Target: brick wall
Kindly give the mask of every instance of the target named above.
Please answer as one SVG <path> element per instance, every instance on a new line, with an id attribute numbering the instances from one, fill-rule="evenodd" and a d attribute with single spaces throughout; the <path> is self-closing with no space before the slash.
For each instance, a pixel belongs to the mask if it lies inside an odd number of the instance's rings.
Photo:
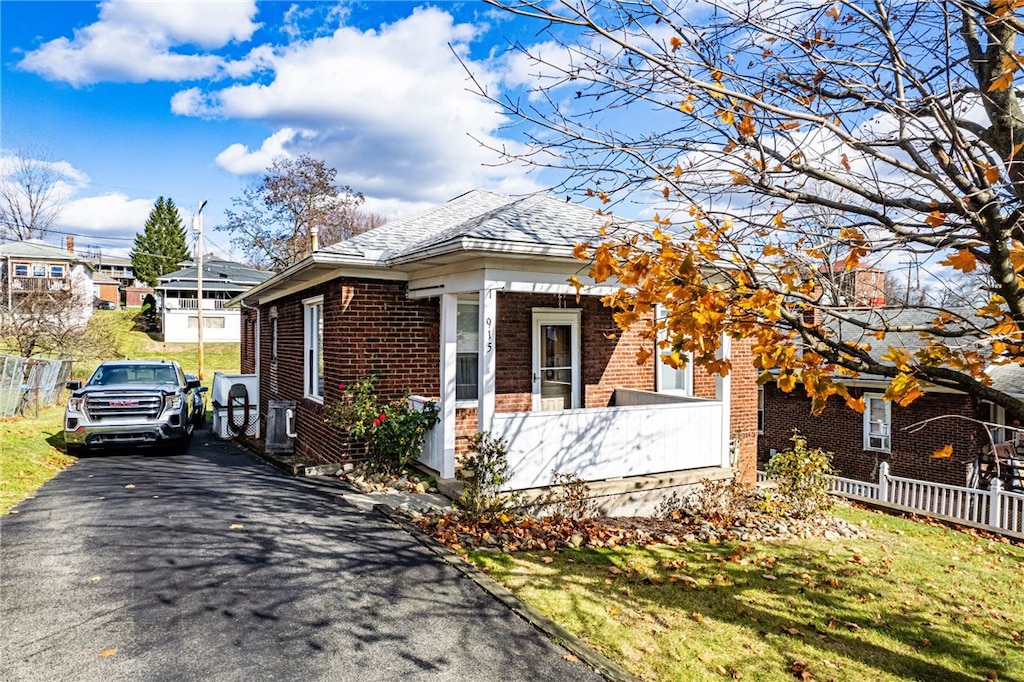
<path id="1" fill-rule="evenodd" d="M 527 411 L 531 409 L 533 333 L 533 309 L 540 308 L 580 309 L 582 360 L 581 374 L 583 406 L 598 407 L 611 405 L 613 389 L 617 387 L 654 390 L 653 364 L 649 363 L 643 368 L 637 367 L 636 354 L 641 342 L 638 333 L 618 333 L 610 310 L 597 297 L 582 297 L 578 304 L 573 296 L 506 293 L 500 293 L 497 300 L 496 365 L 500 368 L 496 380 L 496 410 L 500 412 Z M 607 338 L 614 333 L 616 338 Z"/>
<path id="2" fill-rule="evenodd" d="M 361 444 L 349 442 L 342 432 L 325 423 L 323 405 L 304 397 L 303 367 L 304 337 L 302 300 L 319 295 L 324 296 L 324 401 L 330 403 L 340 396 L 339 383 L 349 383 L 372 374 L 379 376 L 378 388 L 383 398 L 401 396 L 405 391 L 436 398 L 438 385 L 439 299 L 408 300 L 405 283 L 341 278 L 274 302 L 278 321 L 278 355 L 272 359 L 270 304 L 261 307 L 261 375 L 260 380 L 261 414 L 265 415 L 268 400 L 293 400 L 297 402 L 296 455 L 310 463 L 345 461 L 362 453 Z"/>
<path id="3" fill-rule="evenodd" d="M 731 398 L 730 421 L 730 436 L 737 444 L 736 466 L 743 482 L 751 485 L 756 482 L 756 462 L 758 438 L 757 429 L 757 411 L 758 401 L 757 382 L 758 372 L 753 363 L 752 340 L 733 340 L 731 348 L 731 356 L 732 366 L 730 376 Z M 706 378 L 711 380 L 713 391 L 714 377 L 701 372 Z"/>
<path id="4" fill-rule="evenodd" d="M 914 433 L 906 433 L 903 428 L 929 418 L 947 414 L 978 416 L 976 402 L 969 396 L 958 394 L 930 393 L 905 408 L 893 404 L 891 408 L 891 453 L 868 451 L 863 448 L 863 416 L 848 408 L 843 400 L 832 397 L 819 417 L 810 416 L 810 402 L 799 386 L 790 394 L 783 393 L 772 384 L 765 385 L 765 432 L 758 438 L 758 461 L 763 464 L 768 459 L 770 449 L 783 450 L 789 447 L 793 428 L 799 428 L 811 447 L 819 447 L 834 453 L 833 465 L 843 477 L 876 482 L 878 463 L 888 461 L 891 475 L 954 485 L 965 485 L 975 458 L 987 441 L 984 431 L 975 424 L 961 420 L 939 420 Z M 953 457 L 935 460 L 931 454 L 948 444 L 953 446 Z M 850 389 L 857 396 L 864 392 L 859 389 Z"/>

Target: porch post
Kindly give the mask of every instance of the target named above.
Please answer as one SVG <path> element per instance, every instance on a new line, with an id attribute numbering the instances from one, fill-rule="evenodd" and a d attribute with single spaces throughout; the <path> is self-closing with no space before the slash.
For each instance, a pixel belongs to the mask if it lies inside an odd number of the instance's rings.
<path id="1" fill-rule="evenodd" d="M 488 287 L 486 280 L 479 294 L 479 356 L 478 428 L 480 432 L 491 431 L 495 409 L 495 341 L 496 305 L 496 295 L 494 290 Z"/>
<path id="2" fill-rule="evenodd" d="M 722 405 L 721 437 L 722 441 L 721 466 L 725 468 L 731 467 L 730 456 L 731 424 L 731 383 L 732 373 L 726 376 L 716 375 L 715 386 L 715 397 Z M 718 357 L 724 359 L 731 358 L 731 340 L 728 336 L 723 334 Z"/>
<path id="3" fill-rule="evenodd" d="M 436 428 L 441 429 L 441 439 L 442 455 L 439 473 L 442 478 L 453 478 L 455 474 L 455 436 L 457 348 L 456 341 L 457 319 L 457 296 L 453 294 L 442 294 L 440 306 L 440 400 L 440 422 Z"/>

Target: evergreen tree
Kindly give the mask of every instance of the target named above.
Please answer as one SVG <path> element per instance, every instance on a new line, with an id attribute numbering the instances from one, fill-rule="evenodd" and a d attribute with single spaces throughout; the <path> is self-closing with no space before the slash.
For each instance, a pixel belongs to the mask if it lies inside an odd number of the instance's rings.
<path id="1" fill-rule="evenodd" d="M 172 199 L 159 197 L 149 215 L 142 233 L 136 235 L 133 248 L 130 254 L 135 276 L 150 286 L 157 286 L 159 277 L 176 269 L 179 262 L 189 259 L 191 255 L 187 246 L 185 229 L 178 210 Z"/>

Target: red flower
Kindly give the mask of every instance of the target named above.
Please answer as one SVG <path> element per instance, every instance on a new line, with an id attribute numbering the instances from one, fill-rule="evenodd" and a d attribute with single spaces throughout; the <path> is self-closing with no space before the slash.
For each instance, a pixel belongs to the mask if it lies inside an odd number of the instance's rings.
<path id="1" fill-rule="evenodd" d="M 344 391 L 346 387 L 346 385 L 342 382 L 343 383 L 339 383 L 338 388 L 339 390 Z"/>

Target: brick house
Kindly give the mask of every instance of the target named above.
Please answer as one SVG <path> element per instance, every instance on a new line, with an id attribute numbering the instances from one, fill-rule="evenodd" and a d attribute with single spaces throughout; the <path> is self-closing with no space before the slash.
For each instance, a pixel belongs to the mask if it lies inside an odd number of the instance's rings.
<path id="1" fill-rule="evenodd" d="M 269 401 L 295 401 L 296 454 L 310 462 L 344 461 L 358 454 L 342 433 L 324 422 L 324 405 L 340 397 L 339 385 L 373 374 L 386 395 L 412 394 L 440 401 L 441 420 L 429 437 L 422 462 L 446 479 L 454 475 L 457 454 L 465 450 L 467 437 L 484 430 L 508 439 L 513 476 L 511 489 L 549 485 L 553 468 L 591 481 L 685 470 L 738 469 L 753 481 L 757 414 L 755 375 L 745 345 L 732 346 L 735 368 L 729 378 L 711 377 L 698 370 L 676 371 L 660 363 L 637 364 L 636 352 L 644 342 L 637 331 L 619 333 L 600 297 L 613 290 L 585 279 L 585 266 L 571 256 L 575 244 L 595 238 L 604 221 L 591 210 L 541 195 L 518 199 L 476 189 L 441 205 L 320 250 L 233 300 L 242 310 L 241 370 L 259 375 L 260 413 L 266 416 Z M 566 280 L 575 273 L 586 285 L 580 298 Z"/>
<path id="2" fill-rule="evenodd" d="M 937 387 L 928 388 L 923 396 L 904 408 L 882 399 L 887 382 L 880 377 L 863 376 L 845 381 L 853 396 L 865 398 L 867 409 L 863 415 L 848 408 L 842 398 L 830 398 L 824 411 L 817 417 L 811 416 L 811 401 L 799 385 L 789 395 L 770 383 L 761 388 L 758 446 L 758 463 L 764 465 L 774 451 L 788 450 L 794 429 L 799 429 L 811 447 L 819 447 L 834 454 L 833 465 L 843 477 L 867 481 L 877 481 L 878 465 L 888 462 L 890 475 L 960 486 L 985 486 L 988 482 L 983 470 L 985 450 L 991 443 L 985 427 L 978 423 L 949 416 L 961 416 L 996 424 L 1006 424 L 1002 410 L 992 404 L 954 390 Z M 881 344 L 872 337 L 864 340 L 872 345 L 872 353 L 883 354 L 889 346 L 905 348 L 913 352 L 922 344 L 916 333 L 889 333 Z M 1020 372 L 1015 366 L 991 367 L 994 388 L 1011 393 L 1021 394 Z M 934 315 L 911 309 L 900 311 L 887 310 L 888 315 L 898 315 L 899 324 L 910 326 L 930 320 Z M 864 334 L 851 325 L 838 333 L 846 338 Z M 947 445 L 952 447 L 951 457 L 937 457 L 932 455 Z M 999 429 L 993 429 L 994 441 L 999 442 L 1008 436 Z M 872 309 L 847 312 L 852 315 L 873 315 Z M 914 426 L 937 417 L 945 417 L 929 422 L 923 429 Z"/>

